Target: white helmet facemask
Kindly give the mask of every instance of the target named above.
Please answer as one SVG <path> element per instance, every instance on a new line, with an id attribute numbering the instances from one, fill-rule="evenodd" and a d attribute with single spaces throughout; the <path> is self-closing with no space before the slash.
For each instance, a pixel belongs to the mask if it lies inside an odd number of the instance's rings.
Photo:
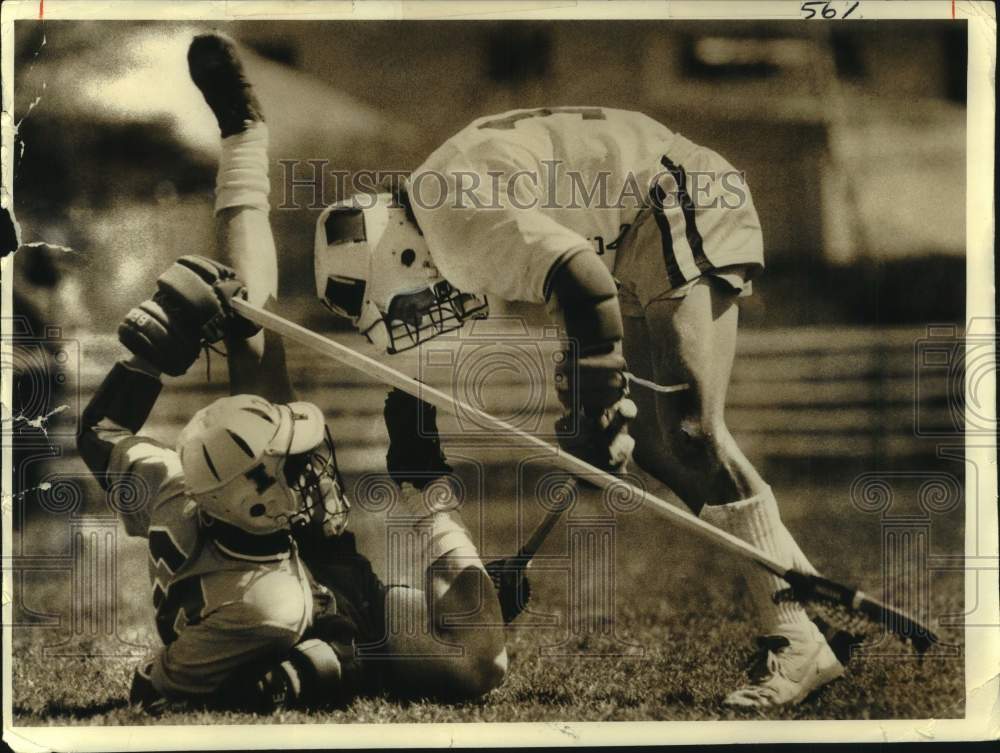
<path id="1" fill-rule="evenodd" d="M 408 210 L 387 193 L 359 196 L 327 207 L 318 219 L 315 240 L 315 271 L 317 295 L 331 311 L 351 320 L 355 327 L 379 348 L 390 354 L 403 352 L 439 335 L 459 328 L 469 319 L 487 317 L 489 308 L 484 297 L 460 292 L 441 277 L 431 258 L 425 239 Z"/>
<path id="2" fill-rule="evenodd" d="M 247 533 L 262 535 L 289 529 L 300 523 L 318 522 L 328 535 L 338 535 L 346 526 L 349 505 L 336 463 L 333 443 L 319 407 L 303 401 L 277 406 L 257 396 L 239 395 L 220 399 L 196 413 L 180 435 L 178 446 L 187 491 L 206 515 L 236 527 Z"/>

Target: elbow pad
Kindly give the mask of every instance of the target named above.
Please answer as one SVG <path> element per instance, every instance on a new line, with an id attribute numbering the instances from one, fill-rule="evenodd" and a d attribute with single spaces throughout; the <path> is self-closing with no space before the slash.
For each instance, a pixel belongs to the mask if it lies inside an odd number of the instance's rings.
<path id="1" fill-rule="evenodd" d="M 610 353 L 623 338 L 623 327 L 616 285 L 614 279 L 597 255 L 583 251 L 572 256 L 556 268 L 551 274 L 548 291 L 550 303 L 554 302 L 561 311 L 568 338 L 577 344 L 580 356 Z"/>
<path id="2" fill-rule="evenodd" d="M 159 379 L 148 374 L 128 368 L 122 362 L 117 362 L 102 383 L 84 410 L 82 416 L 82 432 L 78 441 L 78 449 L 83 459 L 93 473 L 102 474 L 107 471 L 114 442 L 102 437 L 98 425 L 103 421 L 109 421 L 133 433 L 138 432 L 147 419 L 163 386 Z M 99 479 L 104 487 L 105 482 Z"/>
<path id="3" fill-rule="evenodd" d="M 560 309 L 570 345 L 564 360 L 556 368 L 556 392 L 564 408 L 571 412 L 581 409 L 590 417 L 601 416 L 625 396 L 627 389 L 624 373 L 625 363 L 619 345 L 623 337 L 623 326 L 615 281 L 600 259 L 593 253 L 581 252 L 573 256 L 555 270 L 551 276 L 550 301 Z"/>

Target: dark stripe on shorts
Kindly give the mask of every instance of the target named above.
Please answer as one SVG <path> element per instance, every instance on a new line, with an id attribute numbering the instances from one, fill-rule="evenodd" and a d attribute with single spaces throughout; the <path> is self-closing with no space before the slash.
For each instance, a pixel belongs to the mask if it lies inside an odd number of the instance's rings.
<path id="1" fill-rule="evenodd" d="M 695 207 L 686 185 L 686 174 L 683 168 L 676 164 L 665 155 L 661 159 L 661 163 L 671 174 L 677 184 L 681 209 L 685 220 L 685 229 L 687 241 L 692 250 L 695 264 L 702 273 L 713 266 L 705 254 L 702 237 L 696 225 Z"/>
<path id="2" fill-rule="evenodd" d="M 671 289 L 679 287 L 687 281 L 678 264 L 673 245 L 670 225 L 663 209 L 664 205 L 665 193 L 658 183 L 650 191 L 651 205 L 651 211 L 657 224 L 661 237 L 662 252 L 667 276 Z"/>

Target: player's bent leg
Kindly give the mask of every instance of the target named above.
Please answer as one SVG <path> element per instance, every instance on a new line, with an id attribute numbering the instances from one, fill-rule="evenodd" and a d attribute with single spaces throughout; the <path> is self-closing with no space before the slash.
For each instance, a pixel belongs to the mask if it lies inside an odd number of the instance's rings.
<path id="1" fill-rule="evenodd" d="M 493 584 L 465 527 L 458 516 L 459 500 L 447 479 L 443 478 L 421 491 L 406 483 L 391 516 L 412 522 L 424 545 L 409 565 L 414 571 L 408 579 L 422 587 L 390 589 L 386 606 L 387 646 L 393 665 L 387 675 L 393 692 L 406 696 L 433 697 L 454 700 L 481 696 L 499 685 L 505 676 L 507 665 L 503 619 Z"/>
<path id="2" fill-rule="evenodd" d="M 429 587 L 432 591 L 432 628 L 439 640 L 461 646 L 463 654 L 456 664 L 460 674 L 456 686 L 462 694 L 468 697 L 480 696 L 499 686 L 506 675 L 507 659 L 503 621 L 494 585 L 471 541 L 467 539 L 466 543 L 437 561 L 431 569 Z"/>
<path id="3" fill-rule="evenodd" d="M 656 395 L 653 391 L 639 387 L 632 387 L 629 394 L 637 408 L 637 415 L 629 425 L 629 432 L 635 440 L 633 459 L 639 467 L 665 483 L 670 484 L 675 493 L 681 494 L 682 483 L 677 465 L 664 441 L 659 421 Z M 635 376 L 650 382 L 656 381 L 650 357 L 650 337 L 644 317 L 624 316 L 623 320 L 624 326 L 624 350 L 629 370 Z"/>
<path id="4" fill-rule="evenodd" d="M 395 627 L 389 631 L 387 650 L 392 660 L 385 673 L 387 689 L 400 697 L 427 697 L 450 701 L 480 697 L 502 684 L 507 670 L 507 660 L 502 621 L 498 609 L 490 610 L 490 602 L 496 602 L 493 585 L 480 564 L 463 564 L 451 556 L 436 561 L 428 588 L 393 588 L 389 590 L 386 620 Z"/>
<path id="5" fill-rule="evenodd" d="M 501 683 L 507 667 L 503 619 L 494 586 L 460 517 L 461 494 L 439 444 L 435 408 L 395 389 L 386 399 L 385 419 L 390 441 L 386 467 L 400 491 L 389 517 L 414 528 L 413 561 L 397 563 L 415 588 L 390 588 L 385 616 L 387 644 L 392 669 L 385 673 L 393 692 L 413 696 L 431 696 L 455 699 L 481 696 Z"/>
<path id="6" fill-rule="evenodd" d="M 664 481 L 672 486 L 701 517 L 804 572 L 815 571 L 781 520 L 773 492 L 737 446 L 724 421 L 725 399 L 734 355 L 738 317 L 736 295 L 707 277 L 693 286 L 685 298 L 655 301 L 646 307 L 646 332 L 657 334 L 648 338 L 654 379 L 661 384 L 688 382 L 690 390 L 654 397 L 662 445 L 669 455 L 657 459 Z M 751 683 L 726 699 L 734 705 L 764 706 L 798 702 L 819 686 L 840 675 L 844 670 L 801 606 L 793 602 L 775 603 L 773 595 L 788 586 L 783 580 L 750 563 L 743 569 L 763 634 L 761 652 Z"/>
<path id="7" fill-rule="evenodd" d="M 663 385 L 688 383 L 689 390 L 655 395 L 640 386 L 633 389 L 640 414 L 636 423 L 636 458 L 640 465 L 666 483 L 697 513 L 704 504 L 718 504 L 745 498 L 767 486 L 734 442 L 724 420 L 725 399 L 734 356 L 738 315 L 734 294 L 719 292 L 707 278 L 695 284 L 684 298 L 655 300 L 646 307 L 644 322 L 631 317 L 626 320 L 626 357 L 633 373 Z"/>

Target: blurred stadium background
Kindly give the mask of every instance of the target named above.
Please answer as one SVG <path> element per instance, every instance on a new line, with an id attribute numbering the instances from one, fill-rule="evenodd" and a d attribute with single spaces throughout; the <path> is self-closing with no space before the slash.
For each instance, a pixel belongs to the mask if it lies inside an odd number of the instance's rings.
<path id="1" fill-rule="evenodd" d="M 947 366 L 930 367 L 918 397 L 916 345 L 932 331 L 953 346 L 964 319 L 965 38 L 962 24 L 908 21 L 872 24 L 632 22 L 474 22 L 244 22 L 227 25 L 227 31 L 250 48 L 249 66 L 269 118 L 272 134 L 272 206 L 298 206 L 271 212 L 280 250 L 282 296 L 301 298 L 301 317 L 322 328 L 339 326 L 312 300 L 311 247 L 317 204 L 341 198 L 333 178 L 310 185 L 311 160 L 327 160 L 325 170 L 410 170 L 462 124 L 477 116 L 515 107 L 560 103 L 593 104 L 638 109 L 720 152 L 747 174 L 762 221 L 768 268 L 744 306 L 742 339 L 730 404 L 730 421 L 752 456 L 862 458 L 872 462 L 936 453 L 926 435 L 961 429 L 961 396 L 946 392 L 962 359 L 953 354 Z M 17 309 L 40 330 L 53 325 L 67 338 L 110 335 L 123 313 L 148 290 L 169 260 L 183 253 L 212 253 L 211 199 L 218 139 L 212 117 L 187 76 L 185 50 L 195 25 L 158 23 L 17 22 L 15 207 L 23 242 L 44 241 L 74 250 L 35 249 L 16 258 Z M 306 183 L 289 189 L 289 176 Z"/>
<path id="2" fill-rule="evenodd" d="M 326 170 L 412 170 L 439 143 L 474 117 L 517 107 L 593 104 L 640 110 L 721 153 L 747 175 L 762 221 L 768 267 L 746 304 L 728 411 L 730 426 L 746 452 L 787 501 L 784 514 L 795 531 L 809 530 L 809 499 L 825 500 L 826 524 L 804 536 L 820 562 L 836 562 L 857 531 L 847 522 L 840 538 L 823 533 L 860 514 L 851 505 L 854 480 L 870 473 L 901 474 L 902 511 L 915 512 L 920 474 L 937 471 L 963 479 L 962 448 L 942 457 L 941 444 L 962 445 L 965 294 L 965 24 L 924 22 L 810 24 L 654 22 L 239 22 L 224 29 L 248 48 L 248 66 L 272 128 L 272 202 L 272 219 L 279 245 L 282 298 L 299 319 L 358 344 L 312 297 L 312 238 L 320 204 L 341 198 L 332 179 L 317 189 L 302 184 L 289 196 L 284 160 L 293 160 L 298 181 L 310 178 L 309 160 L 328 160 Z M 16 511 L 36 508 L 37 485 L 67 477 L 78 490 L 77 509 L 107 510 L 76 454 L 74 439 L 79 411 L 118 353 L 113 331 L 126 309 L 148 294 L 166 263 L 184 253 L 213 254 L 211 199 L 218 145 L 214 120 L 187 76 L 185 53 L 191 35 L 208 26 L 163 23 L 20 21 L 16 25 L 15 208 L 22 241 L 53 244 L 19 251 L 15 259 L 16 326 L 21 327 L 15 414 Z M 293 377 L 305 395 L 329 411 L 348 478 L 384 467 L 383 387 L 291 348 Z M 217 357 L 208 383 L 200 366 L 168 386 L 151 420 L 150 431 L 170 440 L 196 408 L 225 391 L 225 360 Z M 467 475 L 482 468 L 492 498 L 514 494 L 510 463 L 518 454 L 487 448 L 457 462 Z M 516 370 L 500 369 L 492 376 L 483 406 L 510 417 L 524 400 Z M 52 536 L 25 536 L 22 553 L 67 550 L 65 526 L 48 526 Z M 962 510 L 951 508 L 939 543 L 961 551 Z M 511 527 L 486 547 L 495 555 L 512 552 L 518 534 Z M 541 312 L 528 307 L 494 308 L 541 323 Z M 136 566 L 128 575 L 137 595 L 146 593 L 144 568 Z M 40 589 L 37 603 L 24 612 L 58 611 Z M 65 404 L 69 407 L 37 426 L 28 421 Z M 878 516 L 862 522 L 877 540 Z"/>

